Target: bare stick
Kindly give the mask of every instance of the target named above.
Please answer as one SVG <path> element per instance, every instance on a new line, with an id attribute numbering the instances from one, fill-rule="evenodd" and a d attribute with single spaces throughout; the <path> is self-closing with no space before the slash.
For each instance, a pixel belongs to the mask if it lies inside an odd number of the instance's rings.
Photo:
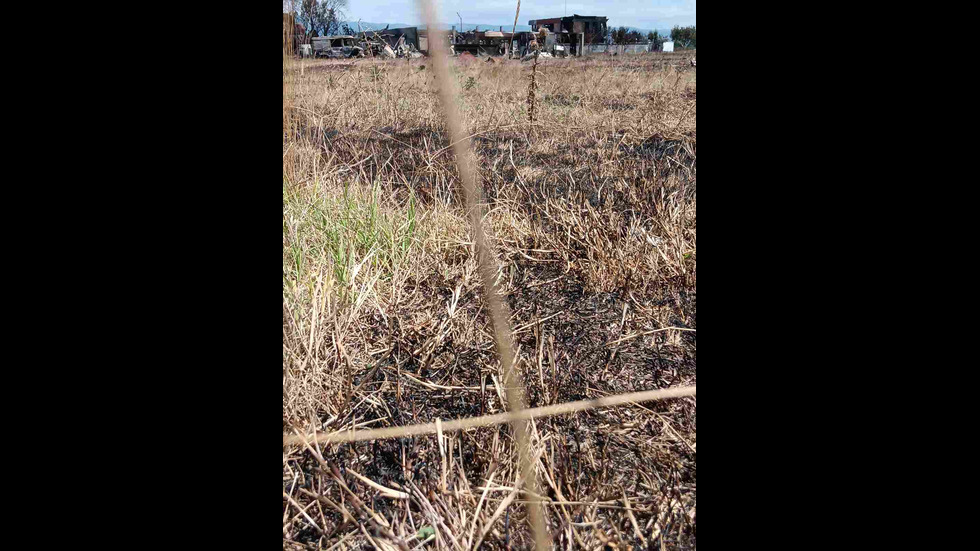
<path id="1" fill-rule="evenodd" d="M 585 400 L 492 415 L 440 422 L 444 433 L 509 423 L 519 420 L 526 420 L 568 414 L 593 409 L 611 407 L 677 398 L 696 396 L 696 386 L 689 386 L 617 395 L 591 400 Z M 315 440 L 323 445 L 398 438 L 438 433 L 435 422 L 415 425 L 358 431 L 343 431 L 331 433 L 320 432 L 313 435 L 304 436 L 300 435 L 284 437 L 283 446 L 299 445 Z"/>

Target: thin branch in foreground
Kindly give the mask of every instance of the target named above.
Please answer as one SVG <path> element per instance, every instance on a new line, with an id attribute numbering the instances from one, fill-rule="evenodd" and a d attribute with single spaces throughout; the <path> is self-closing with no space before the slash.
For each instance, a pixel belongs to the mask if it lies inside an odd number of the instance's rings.
<path id="1" fill-rule="evenodd" d="M 670 399 L 696 396 L 696 385 L 690 386 L 647 391 L 610 396 L 592 400 L 585 400 L 479 417 L 468 418 L 445 422 L 440 422 L 443 433 L 452 432 L 547 417 L 569 414 L 593 409 L 611 407 Z M 308 442 L 315 442 L 321 445 L 389 439 L 438 433 L 435 422 L 423 424 L 358 431 L 343 431 L 331 433 L 318 432 L 317 434 L 288 436 L 283 438 L 283 446 L 303 445 Z"/>

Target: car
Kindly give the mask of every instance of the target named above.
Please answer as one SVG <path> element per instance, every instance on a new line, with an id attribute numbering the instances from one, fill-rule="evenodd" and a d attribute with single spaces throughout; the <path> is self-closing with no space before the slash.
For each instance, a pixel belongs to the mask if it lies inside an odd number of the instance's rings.
<path id="1" fill-rule="evenodd" d="M 362 57 L 364 54 L 364 49 L 359 43 L 356 37 L 348 35 L 339 36 L 317 37 L 312 39 L 313 51 L 315 57 L 324 57 L 337 59 L 342 58 Z"/>

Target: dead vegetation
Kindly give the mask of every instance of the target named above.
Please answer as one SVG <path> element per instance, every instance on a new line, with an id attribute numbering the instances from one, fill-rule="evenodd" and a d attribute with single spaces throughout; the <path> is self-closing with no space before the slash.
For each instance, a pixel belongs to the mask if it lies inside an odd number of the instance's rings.
<path id="1" fill-rule="evenodd" d="M 538 100 L 533 124 L 529 123 L 528 87 L 531 68 L 515 60 L 454 66 L 465 133 L 472 137 L 487 207 L 483 222 L 497 259 L 495 280 L 509 306 L 518 361 L 530 408 L 696 383 L 696 71 L 683 56 L 653 55 L 540 61 L 535 79 Z M 283 432 L 289 434 L 398 426 L 502 413 L 508 401 L 451 146 L 432 86 L 430 60 L 293 62 L 284 58 L 283 173 Z M 530 444 L 541 495 L 533 495 L 523 485 L 512 433 L 507 424 L 433 436 L 291 448 L 283 452 L 283 549 L 527 549 L 533 546 L 526 519 L 529 504 L 543 506 L 555 547 L 563 549 L 696 548 L 696 397 L 628 407 L 597 409 L 530 422 Z"/>

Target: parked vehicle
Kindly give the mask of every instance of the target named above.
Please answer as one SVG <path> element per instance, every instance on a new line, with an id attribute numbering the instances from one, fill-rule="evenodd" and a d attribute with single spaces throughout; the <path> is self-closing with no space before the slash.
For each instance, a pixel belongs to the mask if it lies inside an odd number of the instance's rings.
<path id="1" fill-rule="evenodd" d="M 348 35 L 342 36 L 316 37 L 312 39 L 313 52 L 315 57 L 342 58 L 363 57 L 364 53 L 364 49 L 359 43 L 356 37 Z"/>

